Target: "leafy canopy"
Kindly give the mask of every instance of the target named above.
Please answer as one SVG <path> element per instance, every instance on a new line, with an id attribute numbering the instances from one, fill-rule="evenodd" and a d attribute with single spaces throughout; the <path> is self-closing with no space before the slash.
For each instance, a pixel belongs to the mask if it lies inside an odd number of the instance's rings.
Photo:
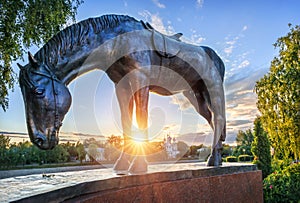
<path id="1" fill-rule="evenodd" d="M 245 154 L 252 155 L 251 150 L 251 145 L 253 141 L 254 138 L 251 129 L 249 129 L 245 131 L 239 130 L 236 138 L 237 146 L 237 148 L 235 150 L 235 155 L 240 156 L 238 155 Z"/>
<path id="2" fill-rule="evenodd" d="M 293 27 L 289 23 L 290 31 L 285 37 L 280 37 L 274 45 L 276 49 L 279 48 L 279 55 L 272 60 L 270 72 L 257 82 L 255 88 L 258 98 L 257 106 L 262 115 L 261 117 L 261 121 L 270 138 L 271 144 L 274 149 L 275 154 L 273 155 L 278 159 L 287 159 L 291 158 L 295 159 L 299 159 L 300 155 L 300 26 Z"/>
<path id="3" fill-rule="evenodd" d="M 80 0 L 0 0 L 0 6 L 1 10 L 0 15 L 0 105 L 4 111 L 8 108 L 8 93 L 9 89 L 13 89 L 16 76 L 11 66 L 12 62 L 22 57 L 24 50 L 29 48 L 32 45 L 38 45 L 48 40 L 62 28 L 67 24 L 75 21 L 75 16 L 78 6 L 84 1 Z"/>

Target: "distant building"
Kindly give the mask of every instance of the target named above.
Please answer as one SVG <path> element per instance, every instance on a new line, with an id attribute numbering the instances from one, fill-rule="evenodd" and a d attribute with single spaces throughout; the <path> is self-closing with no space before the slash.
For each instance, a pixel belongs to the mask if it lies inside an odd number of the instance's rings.
<path id="1" fill-rule="evenodd" d="M 167 138 L 164 138 L 164 147 L 168 157 L 166 158 L 171 159 L 176 158 L 177 154 L 181 153 L 178 150 L 177 141 L 175 137 L 172 138 L 168 133 Z"/>
<path id="2" fill-rule="evenodd" d="M 102 161 L 106 160 L 104 154 L 104 148 L 97 148 L 97 150 L 96 157 L 93 158 L 97 161 Z M 89 153 L 89 149 L 87 148 L 85 148 L 86 154 L 85 160 L 86 162 L 90 162 L 91 161 Z"/>

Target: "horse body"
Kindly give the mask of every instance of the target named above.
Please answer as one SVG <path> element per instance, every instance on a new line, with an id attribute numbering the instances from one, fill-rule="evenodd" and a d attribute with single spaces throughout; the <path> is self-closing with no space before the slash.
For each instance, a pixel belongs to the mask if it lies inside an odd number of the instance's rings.
<path id="1" fill-rule="evenodd" d="M 195 108 L 209 123 L 214 131 L 214 137 L 212 154 L 207 165 L 217 165 L 221 164 L 220 155 L 221 141 L 225 139 L 225 117 L 223 84 L 224 72 L 224 64 L 214 51 L 207 47 L 194 46 L 180 41 L 177 35 L 170 37 L 160 34 L 147 24 L 127 16 L 107 15 L 94 19 L 89 19 L 69 27 L 59 33 L 54 37 L 37 52 L 34 57 L 29 54 L 29 63 L 24 67 L 20 65 L 20 83 L 26 108 L 26 112 L 28 131 L 32 141 L 43 149 L 52 148 L 57 143 L 59 126 L 54 129 L 55 133 L 46 133 L 53 123 L 61 122 L 64 115 L 68 110 L 70 102 L 64 102 L 71 98 L 64 96 L 70 94 L 63 91 L 61 96 L 58 90 L 62 89 L 74 79 L 80 75 L 92 70 L 98 69 L 105 71 L 111 80 L 115 83 L 117 96 L 121 113 L 124 139 L 124 147 L 123 152 L 115 165 L 115 170 L 123 171 L 143 172 L 147 170 L 147 165 L 144 157 L 136 156 L 130 167 L 130 147 L 133 106 L 136 106 L 136 116 L 138 125 L 144 137 L 143 141 L 147 141 L 148 100 L 150 91 L 162 95 L 170 95 L 182 93 L 186 96 Z M 54 110 L 42 104 L 38 110 L 50 112 L 64 114 L 58 118 L 50 119 L 45 131 L 33 125 L 37 122 L 34 114 L 42 114 L 38 111 L 32 113 L 32 100 L 28 95 L 35 96 L 30 89 L 37 89 L 41 84 L 45 88 L 52 89 L 53 97 L 50 93 L 43 97 L 45 103 L 51 103 L 55 106 Z M 42 80 L 48 80 L 48 83 L 43 83 Z M 33 84 L 28 86 L 28 81 Z"/>

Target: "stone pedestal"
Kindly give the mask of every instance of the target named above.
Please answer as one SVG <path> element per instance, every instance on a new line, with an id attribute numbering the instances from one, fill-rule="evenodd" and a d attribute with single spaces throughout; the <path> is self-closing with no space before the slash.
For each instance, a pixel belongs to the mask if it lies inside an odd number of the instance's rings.
<path id="1" fill-rule="evenodd" d="M 118 176 L 110 174 L 113 169 L 101 169 L 86 171 L 86 176 L 92 175 L 93 179 L 89 177 L 84 178 L 83 172 L 77 175 L 81 177 L 76 184 L 72 178 L 64 179 L 73 183 L 58 189 L 54 187 L 44 192 L 37 194 L 32 193 L 32 195 L 18 199 L 19 202 L 49 202 L 139 202 L 143 203 L 148 202 L 228 202 L 263 202 L 262 181 L 261 171 L 257 170 L 255 165 L 228 164 L 224 163 L 222 167 L 217 168 L 211 167 L 206 167 L 204 163 L 182 163 L 178 164 L 166 164 L 150 165 L 148 173 L 143 175 L 136 175 Z M 60 179 L 60 174 L 55 174 L 49 180 L 53 184 L 60 187 L 58 183 L 53 183 L 53 180 Z M 76 171 L 71 174 L 76 176 Z M 100 177 L 96 174 L 102 174 Z M 106 178 L 103 174 L 107 174 Z"/>

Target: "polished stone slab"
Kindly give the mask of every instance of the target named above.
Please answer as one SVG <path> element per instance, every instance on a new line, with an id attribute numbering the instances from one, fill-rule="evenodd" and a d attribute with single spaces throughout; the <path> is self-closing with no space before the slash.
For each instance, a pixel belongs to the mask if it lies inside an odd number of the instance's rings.
<path id="1" fill-rule="evenodd" d="M 195 162 L 191 163 L 165 163 L 149 165 L 149 170 L 147 174 L 139 175 L 131 175 L 119 176 L 114 173 L 110 165 L 106 168 L 89 170 L 75 171 L 44 174 L 37 174 L 0 179 L 0 202 L 7 202 L 21 200 L 21 199 L 25 202 L 37 202 L 43 199 L 47 199 L 48 202 L 58 202 L 82 196 L 86 194 L 96 193 L 100 191 L 105 191 L 159 183 L 205 177 L 247 172 L 256 171 L 256 166 L 251 164 L 231 163 L 223 163 L 223 167 L 207 167 L 205 162 Z"/>

